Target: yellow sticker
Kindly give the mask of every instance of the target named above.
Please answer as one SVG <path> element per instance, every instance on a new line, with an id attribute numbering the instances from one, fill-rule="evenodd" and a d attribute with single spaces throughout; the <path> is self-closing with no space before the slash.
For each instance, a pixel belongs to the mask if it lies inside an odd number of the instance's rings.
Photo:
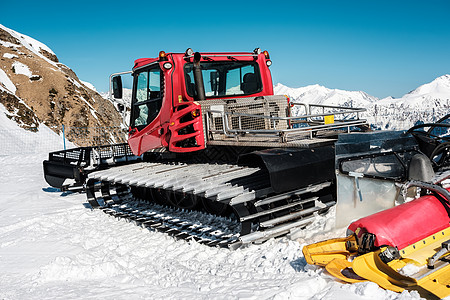
<path id="1" fill-rule="evenodd" d="M 180 104 L 182 101 L 182 95 L 178 95 L 178 100 Z"/>
<path id="2" fill-rule="evenodd" d="M 334 122 L 334 115 L 327 115 L 329 116 L 324 116 L 324 124 L 333 124 Z"/>

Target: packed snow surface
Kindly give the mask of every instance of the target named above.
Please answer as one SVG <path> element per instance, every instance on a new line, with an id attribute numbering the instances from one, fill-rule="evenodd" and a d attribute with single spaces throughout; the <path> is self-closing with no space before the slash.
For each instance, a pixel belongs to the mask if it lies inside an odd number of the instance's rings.
<path id="1" fill-rule="evenodd" d="M 64 195 L 48 187 L 43 178 L 41 161 L 47 156 L 43 153 L 24 156 L 0 156 L 1 171 L 0 224 L 0 299 L 73 299 L 88 298 L 137 299 L 141 298 L 166 299 L 419 299 L 417 292 L 406 292 L 399 294 L 381 289 L 375 283 L 341 284 L 325 273 L 323 269 L 306 264 L 301 251 L 303 246 L 308 243 L 342 234 L 343 230 L 330 230 L 333 219 L 333 212 L 313 223 L 300 241 L 293 241 L 286 238 L 269 241 L 261 245 L 253 245 L 235 251 L 201 245 L 195 242 L 179 241 L 165 234 L 144 229 L 126 221 L 113 218 L 98 210 L 91 210 L 85 202 L 85 194 Z"/>

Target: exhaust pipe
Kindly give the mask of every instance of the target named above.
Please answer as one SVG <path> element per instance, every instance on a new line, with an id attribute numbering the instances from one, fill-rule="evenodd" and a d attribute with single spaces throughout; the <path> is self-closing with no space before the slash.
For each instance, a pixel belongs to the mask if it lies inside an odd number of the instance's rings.
<path id="1" fill-rule="evenodd" d="M 199 52 L 195 52 L 194 56 L 193 67 L 193 73 L 196 90 L 197 96 L 197 100 L 205 100 L 206 98 L 204 85 L 201 67 L 200 62 L 201 58 L 201 54 Z"/>

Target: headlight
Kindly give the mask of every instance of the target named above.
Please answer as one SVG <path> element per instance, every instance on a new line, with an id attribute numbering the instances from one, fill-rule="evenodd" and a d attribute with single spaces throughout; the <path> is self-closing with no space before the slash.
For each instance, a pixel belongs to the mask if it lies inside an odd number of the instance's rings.
<path id="1" fill-rule="evenodd" d="M 266 64 L 269 68 L 272 64 L 272 61 L 271 60 L 268 60 L 267 59 Z"/>
<path id="2" fill-rule="evenodd" d="M 163 64 L 164 69 L 169 70 L 172 68 L 172 64 L 169 62 L 167 62 Z"/>

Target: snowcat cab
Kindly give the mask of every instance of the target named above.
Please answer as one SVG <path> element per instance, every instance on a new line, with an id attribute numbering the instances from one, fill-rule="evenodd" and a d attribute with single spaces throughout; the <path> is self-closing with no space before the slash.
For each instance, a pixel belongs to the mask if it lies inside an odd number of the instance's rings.
<path id="1" fill-rule="evenodd" d="M 258 48 L 252 53 L 195 53 L 190 48 L 184 53 L 167 53 L 161 51 L 158 58 L 145 58 L 136 60 L 133 68 L 132 75 L 134 79 L 131 107 L 131 117 L 128 142 L 134 154 L 139 155 L 156 148 L 166 147 L 171 152 L 190 152 L 205 149 L 205 134 L 202 122 L 202 107 L 197 101 L 220 99 L 236 101 L 241 98 L 258 97 L 273 95 L 272 79 L 268 67 L 271 62 L 267 51 L 261 52 Z M 122 86 L 120 76 L 123 72 L 112 76 L 113 95 L 120 96 Z"/>

